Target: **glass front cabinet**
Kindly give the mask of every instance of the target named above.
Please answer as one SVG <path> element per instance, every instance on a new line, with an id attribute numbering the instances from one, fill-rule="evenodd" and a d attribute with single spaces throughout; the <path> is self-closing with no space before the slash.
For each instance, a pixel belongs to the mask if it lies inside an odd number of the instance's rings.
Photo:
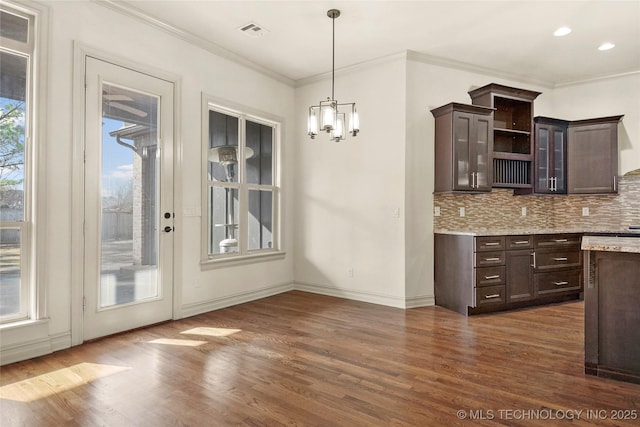
<path id="1" fill-rule="evenodd" d="M 567 194 L 567 135 L 568 121 L 545 117 L 534 117 L 535 150 L 534 189 L 535 193 L 552 194 Z"/>

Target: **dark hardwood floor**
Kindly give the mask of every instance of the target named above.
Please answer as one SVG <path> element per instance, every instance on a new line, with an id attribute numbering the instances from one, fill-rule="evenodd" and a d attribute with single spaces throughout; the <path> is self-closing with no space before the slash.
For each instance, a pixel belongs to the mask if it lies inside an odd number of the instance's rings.
<path id="1" fill-rule="evenodd" d="M 444 308 L 432 307 L 404 310 L 295 291 L 178 321 L 120 334 L 46 356 L 0 368 L 0 426 L 224 426 L 228 425 L 417 426 L 479 425 L 542 426 L 640 426 L 640 386 L 583 375 L 583 302 L 577 302 L 467 318 Z"/>

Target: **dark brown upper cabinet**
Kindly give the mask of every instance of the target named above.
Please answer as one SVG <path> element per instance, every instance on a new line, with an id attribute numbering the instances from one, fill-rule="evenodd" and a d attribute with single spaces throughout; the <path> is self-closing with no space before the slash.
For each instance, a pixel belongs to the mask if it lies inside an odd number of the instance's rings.
<path id="1" fill-rule="evenodd" d="M 568 194 L 602 194 L 618 192 L 618 125 L 623 115 L 575 121 L 569 122 L 567 148 Z"/>
<path id="2" fill-rule="evenodd" d="M 567 190 L 567 129 L 569 122 L 565 120 L 543 117 L 535 117 L 534 123 L 534 192 L 545 194 L 566 194 Z"/>
<path id="3" fill-rule="evenodd" d="M 431 111 L 435 119 L 435 192 L 461 191 L 470 192 L 487 192 L 491 190 L 492 183 L 491 156 L 493 145 L 493 119 L 491 114 L 495 109 L 485 107 L 456 103 L 450 103 Z"/>
<path id="4" fill-rule="evenodd" d="M 491 165 L 493 180 L 492 187 L 498 187 L 520 189 L 532 189 L 532 179 L 533 143 L 532 135 L 533 127 L 533 100 L 542 93 L 528 90 L 515 88 L 493 83 L 468 92 L 474 105 L 489 107 L 495 109 L 493 116 L 494 125 L 493 132 L 494 145 Z"/>

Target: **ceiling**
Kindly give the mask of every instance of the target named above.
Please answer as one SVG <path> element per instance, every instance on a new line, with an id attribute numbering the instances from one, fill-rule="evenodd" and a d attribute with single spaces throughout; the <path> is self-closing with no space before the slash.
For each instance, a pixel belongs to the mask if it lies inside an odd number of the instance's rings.
<path id="1" fill-rule="evenodd" d="M 193 1 L 149 0 L 135 1 L 109 1 L 112 6 L 129 12 L 180 34 L 189 40 L 256 67 L 265 69 L 294 84 L 331 71 L 331 21 L 326 11 L 333 8 L 341 9 L 341 16 L 335 20 L 336 47 L 335 68 L 339 69 L 405 51 L 414 51 L 428 60 L 451 63 L 552 86 L 619 74 L 640 71 L 640 0 L 613 1 L 609 0 L 589 1 L 371 1 L 319 1 L 313 0 L 281 1 L 207 0 Z M 268 30 L 261 36 L 253 38 L 237 29 L 251 22 Z M 565 37 L 554 37 L 552 33 L 560 26 L 570 26 L 573 31 Z M 597 46 L 607 41 L 614 43 L 616 48 L 600 52 Z"/>

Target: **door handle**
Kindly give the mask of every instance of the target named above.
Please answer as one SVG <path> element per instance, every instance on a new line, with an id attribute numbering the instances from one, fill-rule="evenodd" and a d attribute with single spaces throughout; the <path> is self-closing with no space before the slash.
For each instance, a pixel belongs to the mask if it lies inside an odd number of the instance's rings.
<path id="1" fill-rule="evenodd" d="M 170 233 L 168 232 L 174 231 L 174 227 L 169 226 L 165 226 L 163 230 L 166 233 Z"/>

